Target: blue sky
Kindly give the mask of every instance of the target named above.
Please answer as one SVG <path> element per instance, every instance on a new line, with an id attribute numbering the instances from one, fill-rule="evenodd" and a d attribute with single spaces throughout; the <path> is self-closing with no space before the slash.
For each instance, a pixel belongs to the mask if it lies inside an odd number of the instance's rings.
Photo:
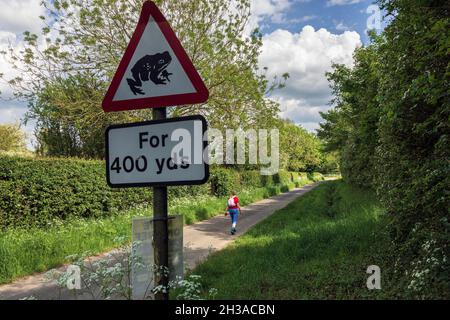
<path id="1" fill-rule="evenodd" d="M 347 1 L 334 1 L 342 4 L 334 4 L 329 0 L 313 0 L 307 1 L 297 0 L 293 0 L 291 6 L 284 13 L 284 21 L 274 21 L 270 17 L 266 17 L 262 26 L 263 33 L 269 33 L 279 28 L 285 29 L 291 32 L 296 32 L 301 29 L 304 25 L 310 25 L 317 29 L 324 28 L 331 32 L 339 34 L 346 30 L 356 31 L 360 34 L 364 44 L 367 40 L 365 33 L 367 26 L 367 20 L 370 14 L 366 13 L 368 7 L 373 4 L 373 0 L 360 0 L 353 4 L 351 0 Z M 258 0 L 254 2 L 257 4 Z"/>
<path id="2" fill-rule="evenodd" d="M 258 26 L 263 34 L 263 46 L 259 66 L 269 68 L 268 76 L 272 77 L 288 71 L 291 75 L 286 88 L 273 94 L 271 98 L 279 102 L 281 107 L 280 116 L 292 120 L 313 133 L 321 120 L 318 112 L 328 110 L 331 93 L 324 73 L 330 71 L 332 62 L 352 65 L 352 54 L 355 48 L 367 43 L 366 31 L 371 14 L 366 12 L 374 2 L 370 0 L 252 0 L 252 17 L 249 24 L 249 30 Z M 19 48 L 21 35 L 24 30 L 38 32 L 42 26 L 38 15 L 46 14 L 39 4 L 41 0 L 22 0 L 18 1 L 0 0 L 0 49 L 4 49 L 9 41 Z M 27 109 L 25 103 L 0 100 L 0 124 L 21 121 Z M 23 128 L 29 134 L 29 147 L 32 148 L 34 124 L 30 123 Z M 12 70 L 5 61 L 0 58 L 0 73 L 12 74 Z M 0 83 L 0 90 L 4 96 L 10 94 L 8 87 Z"/>

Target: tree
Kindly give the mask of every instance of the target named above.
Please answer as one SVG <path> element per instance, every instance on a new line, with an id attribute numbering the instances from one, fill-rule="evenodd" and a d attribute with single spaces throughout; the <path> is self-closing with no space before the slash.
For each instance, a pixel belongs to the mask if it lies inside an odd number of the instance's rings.
<path id="1" fill-rule="evenodd" d="M 320 166 L 321 158 L 321 144 L 318 138 L 301 127 L 288 120 L 280 120 L 278 126 L 280 129 L 280 164 L 283 169 L 294 171 L 312 171 Z"/>
<path id="2" fill-rule="evenodd" d="M 319 167 L 316 170 L 324 174 L 339 174 L 340 170 L 340 169 L 339 162 L 340 164 L 339 156 L 338 152 L 334 151 L 332 152 L 328 152 L 324 150 L 324 146 L 322 144 L 321 155 L 321 159 Z"/>
<path id="3" fill-rule="evenodd" d="M 39 90 L 30 105 L 28 116 L 37 120 L 37 128 L 38 154 L 52 156 L 74 156 L 90 158 L 102 158 L 104 154 L 104 130 L 111 123 L 129 122 L 142 120 L 146 114 L 150 118 L 149 111 L 105 114 L 98 103 L 103 97 L 103 92 L 98 88 L 103 85 L 97 78 L 88 72 L 71 76 L 55 79 L 52 83 L 48 83 L 43 89 Z"/>
<path id="4" fill-rule="evenodd" d="M 351 68 L 341 65 L 335 65 L 333 72 L 327 74 L 333 90 L 335 108 L 325 113 L 320 113 L 326 122 L 320 124 L 318 135 L 325 143 L 327 151 L 339 151 L 340 157 L 340 167 L 343 177 L 350 182 L 365 187 L 373 186 L 373 180 L 375 176 L 375 158 L 373 157 L 378 141 L 377 129 L 379 117 L 379 104 L 377 98 L 380 76 L 379 72 L 380 66 L 378 59 L 378 48 L 382 39 L 372 34 L 372 42 L 369 46 L 357 49 L 354 54 L 355 66 Z"/>
<path id="5" fill-rule="evenodd" d="M 31 107 L 27 119 L 36 119 L 40 133 L 38 140 L 51 155 L 57 153 L 90 157 L 100 157 L 103 153 L 102 147 L 103 135 L 99 135 L 107 124 L 114 122 L 125 122 L 151 118 L 149 111 L 106 114 L 101 110 L 101 100 L 135 28 L 143 0 L 47 0 L 43 2 L 48 16 L 41 16 L 46 25 L 39 36 L 28 32 L 24 33 L 25 48 L 19 53 L 12 48 L 4 53 L 21 76 L 7 80 L 17 98 L 28 101 Z M 165 14 L 210 91 L 209 101 L 205 104 L 170 108 L 171 116 L 181 116 L 195 113 L 204 115 L 213 127 L 220 128 L 255 127 L 270 127 L 278 111 L 278 104 L 265 98 L 271 90 L 282 87 L 287 78 L 287 74 L 270 82 L 266 79 L 264 71 L 258 70 L 258 57 L 261 46 L 261 34 L 256 30 L 249 35 L 244 34 L 250 15 L 250 0 L 241 0 L 230 3 L 225 0 L 187 0 L 175 1 L 161 0 L 156 2 Z M 60 144 L 50 145 L 54 141 Z"/>
<path id="6" fill-rule="evenodd" d="M 7 151 L 7 152 L 11 151 L 15 152 L 20 151 L 26 151 L 26 137 L 25 133 L 21 130 L 20 125 L 16 124 L 0 124 L 0 151 Z"/>

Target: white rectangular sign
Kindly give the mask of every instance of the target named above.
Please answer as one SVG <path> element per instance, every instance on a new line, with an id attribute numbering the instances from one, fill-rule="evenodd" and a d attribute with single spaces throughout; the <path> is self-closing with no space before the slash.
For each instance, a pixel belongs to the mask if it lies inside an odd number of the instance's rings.
<path id="1" fill-rule="evenodd" d="M 207 142 L 204 136 L 207 128 L 206 121 L 202 116 L 187 116 L 189 117 L 174 118 L 127 124 L 113 125 L 106 129 L 106 163 L 107 183 L 112 187 L 128 187 L 203 184 L 209 179 L 209 167 L 204 158 L 204 153 L 207 157 Z"/>

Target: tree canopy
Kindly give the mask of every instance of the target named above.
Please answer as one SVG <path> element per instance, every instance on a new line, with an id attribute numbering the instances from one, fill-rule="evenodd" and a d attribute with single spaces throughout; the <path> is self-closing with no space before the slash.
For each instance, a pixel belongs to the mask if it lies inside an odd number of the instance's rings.
<path id="1" fill-rule="evenodd" d="M 280 163 L 282 167 L 292 171 L 309 171 L 318 170 L 322 163 L 321 144 L 320 140 L 315 135 L 308 132 L 303 128 L 288 120 L 280 120 L 279 129 L 280 127 Z"/>
<path id="2" fill-rule="evenodd" d="M 25 133 L 21 130 L 20 125 L 16 124 L 0 124 L 0 151 L 13 152 L 22 151 L 26 151 L 26 137 Z"/>
<path id="3" fill-rule="evenodd" d="M 37 120 L 38 136 L 41 151 L 49 155 L 76 155 L 86 157 L 103 157 L 103 130 L 110 123 L 151 119 L 149 110 L 105 114 L 101 108 L 101 101 L 134 30 L 143 1 L 133 0 L 47 0 L 43 3 L 47 14 L 41 17 L 45 24 L 40 34 L 24 33 L 24 49 L 17 53 L 12 47 L 4 53 L 20 76 L 11 78 L 3 77 L 10 85 L 16 98 L 27 101 L 30 106 L 28 118 Z M 265 76 L 265 71 L 258 68 L 258 58 L 261 46 L 261 34 L 256 30 L 250 34 L 245 33 L 250 14 L 250 0 L 241 0 L 230 3 L 224 0 L 166 1 L 155 1 L 164 13 L 205 82 L 210 92 L 210 98 L 206 104 L 174 107 L 170 109 L 171 116 L 181 116 L 195 113 L 204 115 L 212 127 L 221 129 L 243 127 L 271 127 L 278 114 L 278 104 L 266 98 L 273 89 L 282 88 L 289 74 L 269 80 Z"/>

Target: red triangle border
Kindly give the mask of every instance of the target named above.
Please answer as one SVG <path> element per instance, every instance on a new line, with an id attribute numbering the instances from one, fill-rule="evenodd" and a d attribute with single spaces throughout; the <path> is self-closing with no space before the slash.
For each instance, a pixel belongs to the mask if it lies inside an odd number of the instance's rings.
<path id="1" fill-rule="evenodd" d="M 109 112 L 161 107 L 201 103 L 206 102 L 209 96 L 209 92 L 197 71 L 190 60 L 177 37 L 167 21 L 155 4 L 151 1 L 146 1 L 143 5 L 138 24 L 121 60 L 102 103 L 102 107 L 105 112 Z M 171 95 L 165 96 L 136 99 L 113 101 L 114 96 L 117 90 L 143 34 L 151 15 L 154 18 L 160 29 L 176 56 L 189 79 L 197 92 L 192 93 Z"/>

